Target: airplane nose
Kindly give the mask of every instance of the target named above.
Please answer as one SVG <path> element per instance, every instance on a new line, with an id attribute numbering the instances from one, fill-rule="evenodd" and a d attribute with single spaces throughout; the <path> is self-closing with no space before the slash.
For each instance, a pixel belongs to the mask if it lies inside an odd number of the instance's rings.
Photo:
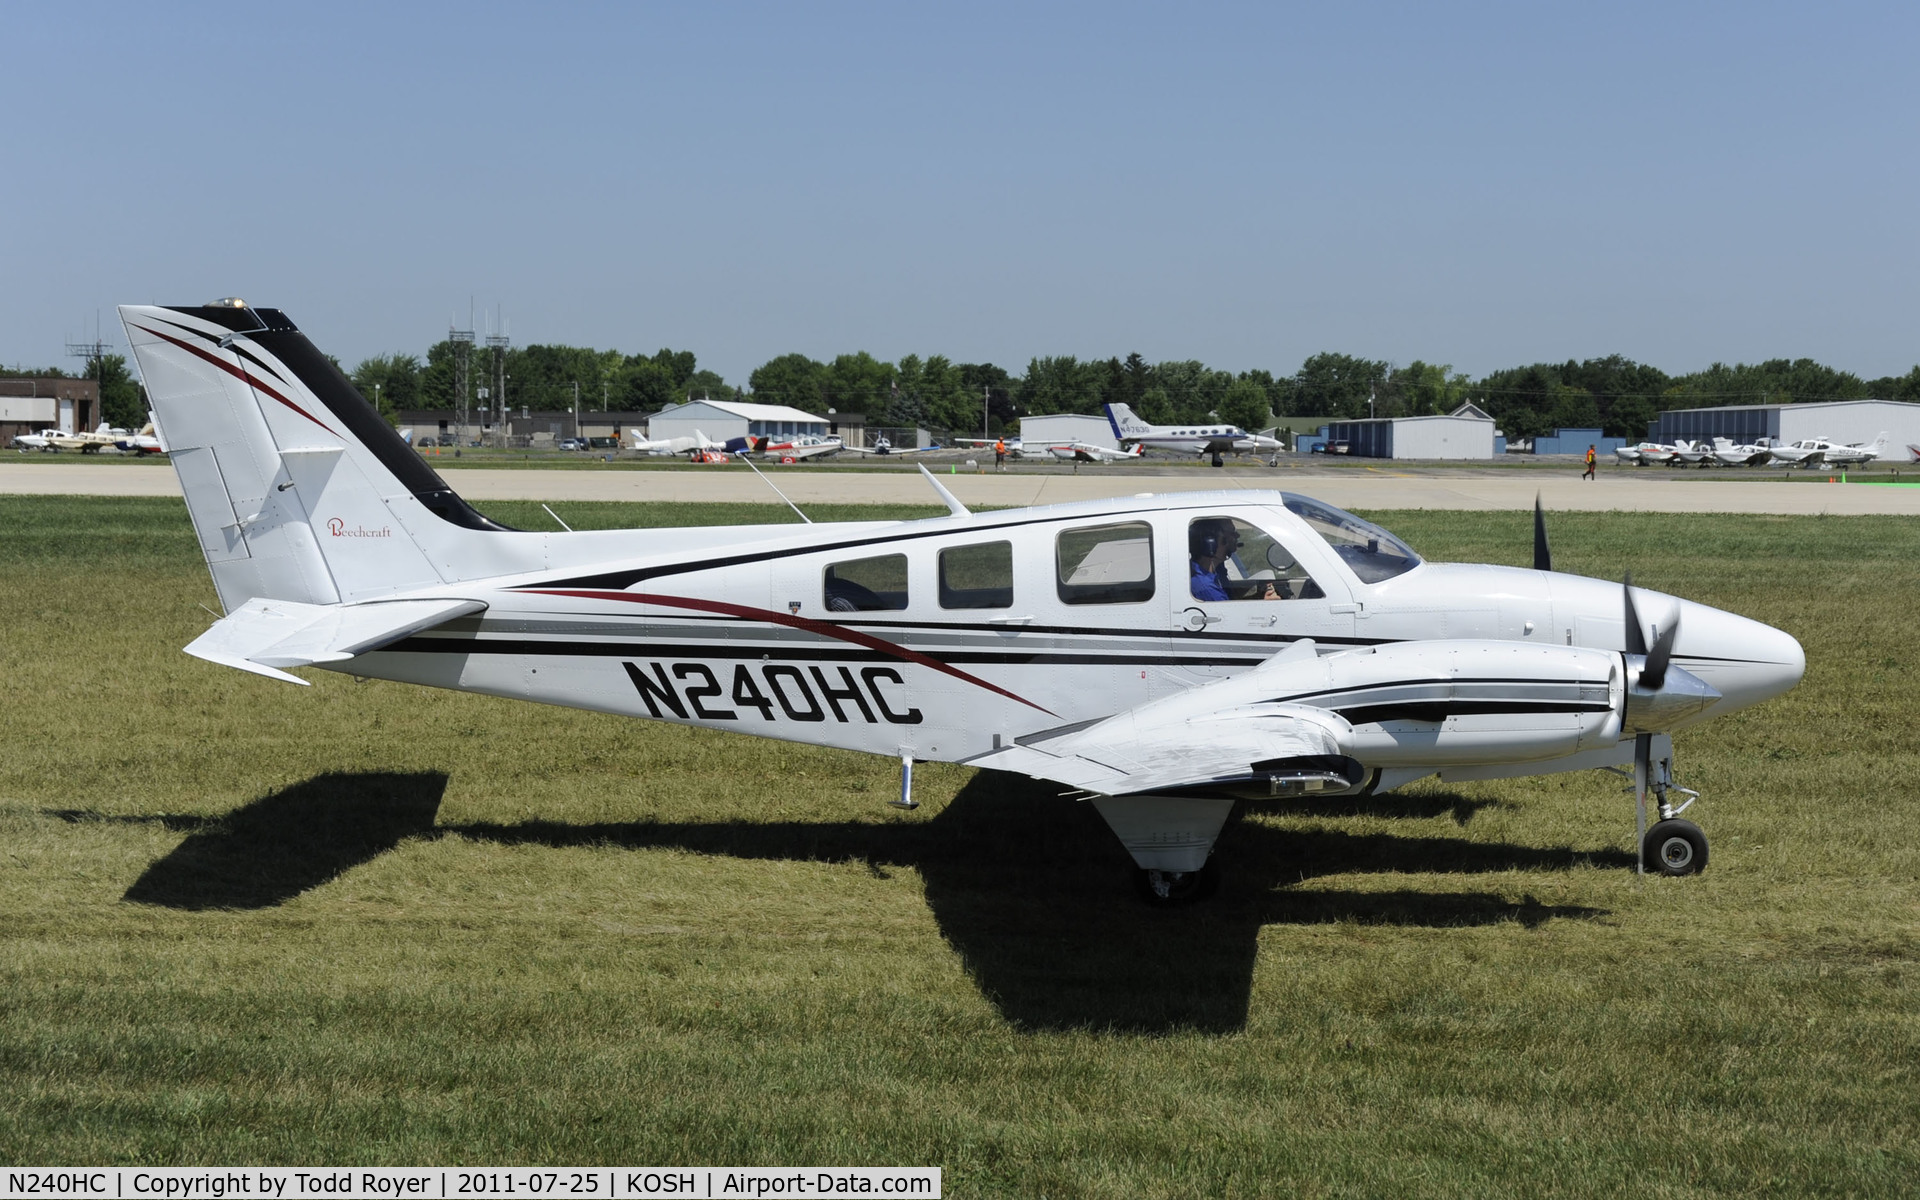
<path id="1" fill-rule="evenodd" d="M 1687 603 L 1674 650 L 1676 660 L 1722 694 L 1723 699 L 1714 705 L 1710 715 L 1719 715 L 1781 695 L 1799 683 L 1805 672 L 1805 653 L 1798 640 L 1784 631 L 1731 613 Z"/>

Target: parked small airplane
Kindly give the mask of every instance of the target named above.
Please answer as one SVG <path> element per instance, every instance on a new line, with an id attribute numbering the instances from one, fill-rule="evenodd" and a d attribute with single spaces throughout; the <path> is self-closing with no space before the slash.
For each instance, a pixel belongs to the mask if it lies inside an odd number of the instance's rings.
<path id="1" fill-rule="evenodd" d="M 15 435 L 10 442 L 11 447 L 22 451 L 35 450 L 46 452 L 57 452 L 59 448 L 55 443 L 55 439 L 67 436 L 65 431 L 55 428 L 45 428 L 34 432 Z"/>
<path id="2" fill-rule="evenodd" d="M 1736 445 L 1729 439 L 1717 436 L 1713 441 L 1713 458 L 1723 466 L 1764 466 L 1770 459 L 1771 438 L 1762 438 L 1753 444 Z"/>
<path id="3" fill-rule="evenodd" d="M 1678 439 L 1674 446 L 1674 461 L 1682 465 L 1697 466 L 1706 466 L 1717 465 L 1717 461 L 1713 456 L 1712 447 L 1706 442 L 1692 442 Z"/>
<path id="4" fill-rule="evenodd" d="M 1159 426 L 1149 424 L 1135 414 L 1127 404 L 1109 403 L 1104 406 L 1116 438 L 1123 447 L 1138 444 L 1157 449 L 1211 456 L 1211 465 L 1218 468 L 1224 465 L 1223 455 L 1249 453 L 1276 455 L 1286 448 L 1279 440 L 1259 434 L 1250 434 L 1231 424 Z"/>
<path id="5" fill-rule="evenodd" d="M 840 437 L 813 435 L 774 437 L 749 435 L 728 440 L 723 447 L 730 453 L 768 457 L 786 463 L 800 462 L 813 457 L 830 456 L 845 448 Z"/>
<path id="6" fill-rule="evenodd" d="M 1675 460 L 1677 452 L 1675 446 L 1649 442 L 1642 442 L 1630 447 L 1623 446 L 1615 449 L 1616 456 L 1628 463 L 1638 466 L 1654 464 L 1669 464 Z"/>
<path id="7" fill-rule="evenodd" d="M 1851 465 L 1876 459 L 1884 449 L 1889 438 L 1889 431 L 1882 431 L 1873 443 L 1867 444 L 1841 444 L 1822 438 L 1803 439 L 1784 446 L 1773 446 L 1769 452 L 1773 460 L 1786 464 L 1810 468 L 1819 465 Z"/>
<path id="8" fill-rule="evenodd" d="M 1534 569 L 1429 563 L 1385 529 L 1301 494 L 1246 490 L 1181 493 L 972 514 L 927 472 L 950 515 L 924 520 L 563 532 L 511 531 L 467 506 L 282 313 L 229 300 L 204 307 L 125 306 L 119 310 L 225 614 L 186 649 L 196 657 L 292 683 L 303 666 L 897 756 L 906 806 L 916 759 L 962 763 L 1051 779 L 1091 801 L 1132 855 L 1143 894 L 1158 904 L 1205 893 L 1212 847 L 1236 802 L 1391 791 L 1423 777 L 1460 781 L 1632 765 L 1643 826 L 1650 795 L 1661 819 L 1640 840 L 1642 868 L 1679 876 L 1706 866 L 1707 839 L 1674 802 L 1671 733 L 1784 693 L 1804 674 L 1803 648 L 1780 629 L 1679 598 L 1552 571 L 1544 520 L 1536 505 Z"/>
<path id="9" fill-rule="evenodd" d="M 887 456 L 901 456 L 925 453 L 942 449 L 941 445 L 935 444 L 923 447 L 894 447 L 888 438 L 881 436 L 876 439 L 873 447 L 843 446 L 843 449 L 862 455 Z"/>
<path id="10" fill-rule="evenodd" d="M 98 453 L 106 449 L 116 448 L 119 440 L 130 436 L 128 431 L 111 427 L 103 421 L 95 430 L 72 433 L 61 433 L 51 439 L 53 448 L 60 450 L 73 450 L 85 454 Z"/>
<path id="11" fill-rule="evenodd" d="M 1907 447 L 1912 457 L 1912 461 L 1920 462 L 1920 444 L 1909 444 Z"/>
<path id="12" fill-rule="evenodd" d="M 1137 442 L 1129 449 L 1118 450 L 1083 442 L 1073 442 L 1048 445 L 1047 450 L 1052 456 L 1063 461 L 1086 463 L 1097 463 L 1132 460 L 1143 457 L 1145 446 Z"/>
<path id="13" fill-rule="evenodd" d="M 672 438 L 648 439 L 637 430 L 628 430 L 625 448 L 658 456 L 678 454 L 687 454 L 695 461 L 708 461 L 699 456 L 724 451 L 724 444 L 709 439 L 702 431 L 696 429 L 694 435 Z"/>
<path id="14" fill-rule="evenodd" d="M 138 456 L 164 453 L 165 449 L 156 434 L 156 427 L 150 413 L 148 421 L 138 432 L 119 440 L 115 444 L 120 451 Z"/>

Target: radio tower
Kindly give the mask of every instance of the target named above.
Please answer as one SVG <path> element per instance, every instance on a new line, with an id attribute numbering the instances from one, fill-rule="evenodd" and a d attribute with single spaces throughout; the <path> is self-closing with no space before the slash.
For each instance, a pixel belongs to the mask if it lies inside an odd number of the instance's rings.
<path id="1" fill-rule="evenodd" d="M 470 419 L 471 381 L 470 375 L 471 353 L 475 338 L 473 328 L 455 329 L 450 326 L 448 341 L 452 344 L 454 364 L 454 402 L 459 430 L 456 436 L 456 448 L 465 438 Z M 470 314 L 469 327 L 473 323 Z"/>
<path id="2" fill-rule="evenodd" d="M 111 346 L 102 339 L 98 326 L 98 317 L 96 313 L 96 338 L 91 342 L 78 343 L 70 341 L 66 343 L 66 355 L 74 357 L 79 357 L 95 367 L 97 383 L 96 387 L 97 423 L 105 422 L 104 401 L 104 358 Z M 67 432 L 80 432 L 76 430 Z"/>
<path id="3" fill-rule="evenodd" d="M 492 354 L 494 380 L 492 390 L 494 412 L 498 414 L 496 420 L 496 430 L 502 434 L 508 429 L 505 362 L 510 340 L 504 333 L 504 322 L 502 318 L 499 322 L 500 332 L 488 334 L 486 344 Z M 509 444 L 502 440 L 499 445 Z"/>

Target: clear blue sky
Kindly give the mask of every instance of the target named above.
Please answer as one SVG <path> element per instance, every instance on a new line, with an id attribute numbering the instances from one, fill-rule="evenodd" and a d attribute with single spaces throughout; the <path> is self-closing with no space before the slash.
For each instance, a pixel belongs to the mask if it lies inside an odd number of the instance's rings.
<path id="1" fill-rule="evenodd" d="M 14 4 L 0 10 L 0 110 L 7 167 L 0 209 L 0 362 L 50 364 L 102 314 L 119 302 L 195 303 L 230 294 L 282 309 L 348 365 L 379 351 L 423 352 L 473 300 L 504 311 L 513 340 L 691 351 L 733 382 L 778 353 L 940 354 L 1022 370 L 1032 355 L 1142 355 L 1288 373 L 1315 351 L 1448 363 L 1465 372 L 1617 352 L 1671 370 L 1803 354 L 1872 378 L 1920 363 L 1920 94 L 1913 67 L 1920 17 L 1914 4 L 1170 6 L 171 4 Z"/>

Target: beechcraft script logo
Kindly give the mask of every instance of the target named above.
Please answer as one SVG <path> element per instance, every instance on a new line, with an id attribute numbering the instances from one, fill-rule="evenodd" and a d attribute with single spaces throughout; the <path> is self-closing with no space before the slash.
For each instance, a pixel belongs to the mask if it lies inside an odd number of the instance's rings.
<path id="1" fill-rule="evenodd" d="M 341 518 L 332 518 L 327 521 L 327 527 L 332 537 L 339 538 L 388 538 L 392 536 L 390 526 L 383 526 L 377 530 L 371 530 L 359 524 L 349 529 Z"/>

